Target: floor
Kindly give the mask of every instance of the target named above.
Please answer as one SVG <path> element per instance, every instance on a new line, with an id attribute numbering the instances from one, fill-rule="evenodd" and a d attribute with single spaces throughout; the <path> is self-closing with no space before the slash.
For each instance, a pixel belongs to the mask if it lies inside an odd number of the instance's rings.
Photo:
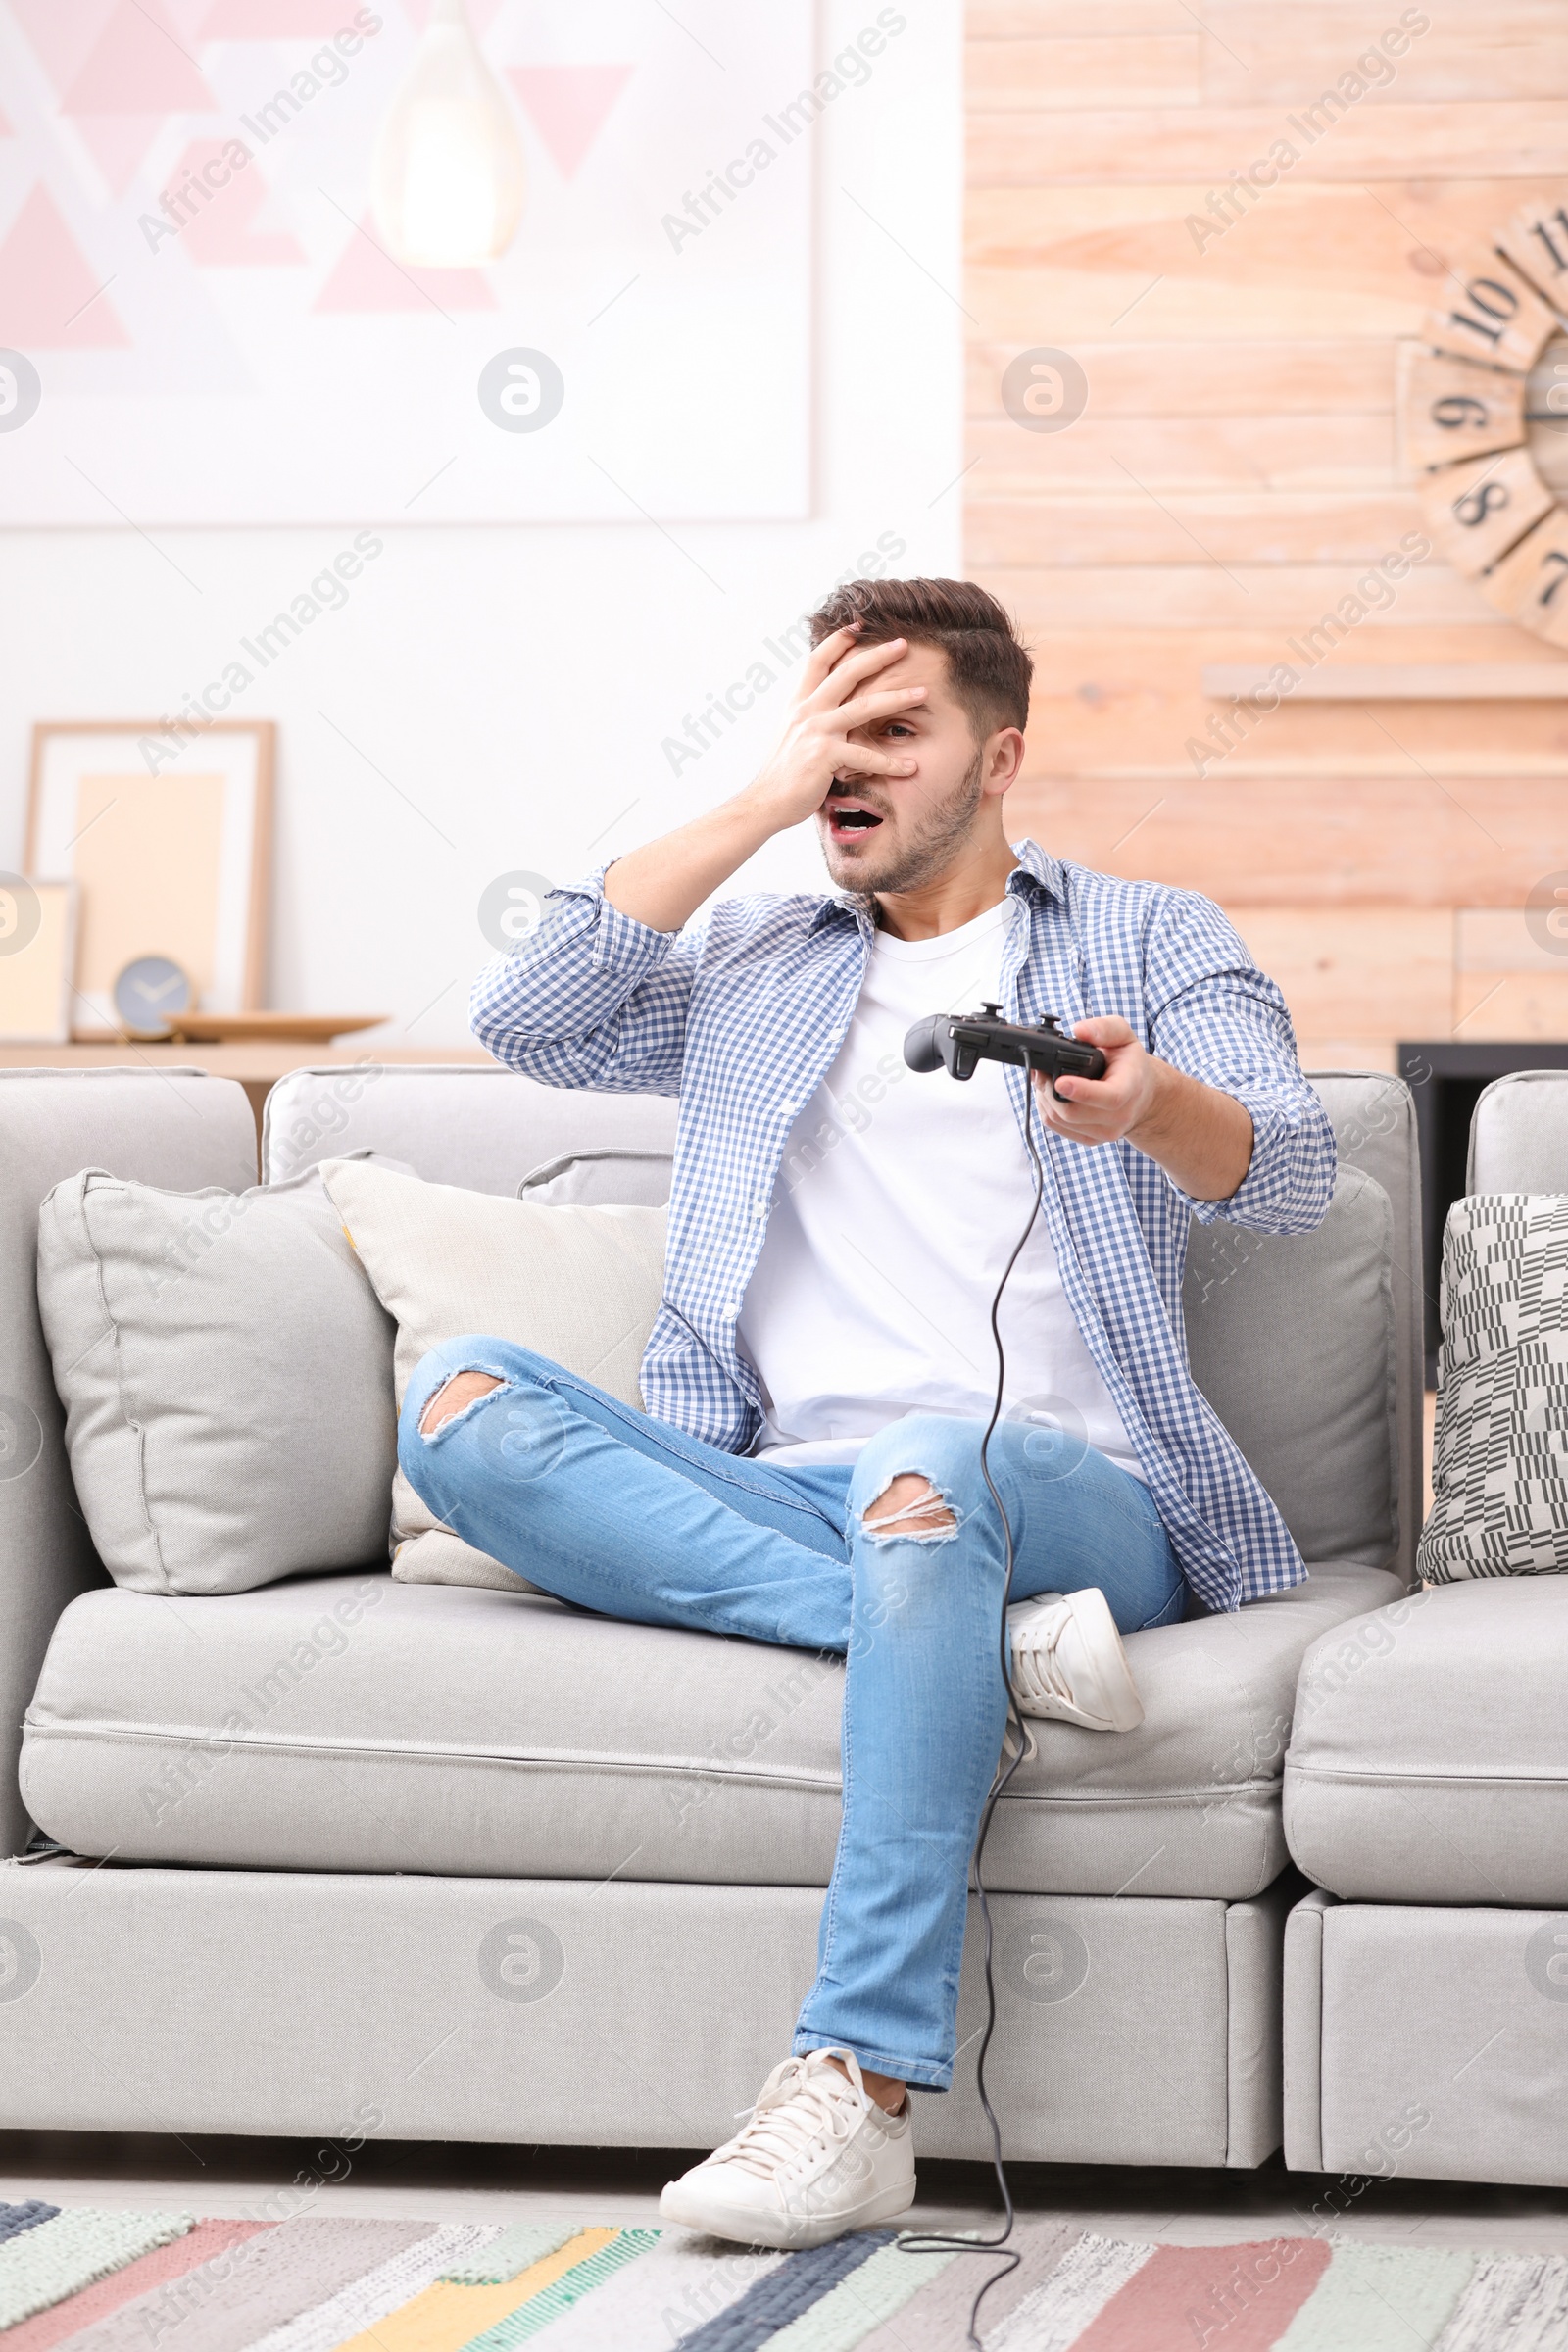
<path id="1" fill-rule="evenodd" d="M 653 2217 L 661 2184 L 677 2166 L 665 2153 L 415 2143 L 369 2143 L 351 2158 L 311 2142 L 0 2132 L 0 2199 L 193 2211 L 200 2216 L 278 2218 L 310 2211 L 387 2217 L 531 2219 L 632 2223 Z M 1278 2158 L 1254 2173 L 1020 2165 L 1011 2177 L 1019 2213 L 1068 2219 L 1106 2234 L 1193 2244 L 1307 2233 L 1409 2247 L 1449 2245 L 1568 2254 L 1568 2191 L 1289 2174 Z M 975 2228 L 996 2213 L 991 2175 L 977 2167 L 946 2162 L 925 2167 L 911 2226 Z"/>

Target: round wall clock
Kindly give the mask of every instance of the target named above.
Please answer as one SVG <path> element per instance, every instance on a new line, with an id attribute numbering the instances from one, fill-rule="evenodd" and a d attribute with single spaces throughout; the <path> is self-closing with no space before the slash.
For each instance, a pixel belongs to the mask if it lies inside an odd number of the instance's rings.
<path id="1" fill-rule="evenodd" d="M 172 958 L 148 955 L 131 960 L 119 974 L 113 988 L 114 1006 L 127 1029 L 145 1035 L 167 1034 L 171 1016 L 189 1010 L 196 996 L 190 977 Z"/>
<path id="2" fill-rule="evenodd" d="M 1455 264 L 1448 275 L 1449 301 L 1428 315 L 1423 342 L 1402 346 L 1399 416 L 1405 463 L 1418 477 L 1427 524 L 1439 552 L 1514 621 L 1553 644 L 1568 647 L 1568 515 L 1559 494 L 1568 495 L 1568 203 L 1540 201 L 1519 211 L 1487 249 Z"/>

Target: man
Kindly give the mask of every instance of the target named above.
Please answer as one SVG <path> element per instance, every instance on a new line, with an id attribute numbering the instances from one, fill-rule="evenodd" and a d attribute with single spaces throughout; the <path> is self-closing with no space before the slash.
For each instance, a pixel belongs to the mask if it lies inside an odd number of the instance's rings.
<path id="1" fill-rule="evenodd" d="M 1143 1718 L 1120 1634 L 1179 1619 L 1188 1592 L 1218 1610 L 1297 1583 L 1306 1572 L 1281 1518 L 1187 1374 L 1179 1291 L 1190 1217 L 1298 1232 L 1322 1219 L 1335 1179 L 1333 1132 L 1298 1067 L 1285 1004 L 1214 906 L 1199 896 L 1098 874 L 1006 839 L 1003 798 L 1021 770 L 1032 663 L 1000 605 L 971 583 L 857 581 L 824 604 L 783 742 L 739 796 L 550 900 L 537 931 L 476 983 L 472 1025 L 497 1056 L 550 1084 L 680 1094 L 664 1298 L 642 1364 L 643 1414 L 524 1349 L 482 1338 L 452 1341 L 421 1363 L 405 1400 L 400 1459 L 418 1492 L 464 1538 L 567 1600 L 613 1616 L 845 1653 L 843 1819 L 812 1984 L 793 2043 L 739 2134 L 663 2192 L 664 2218 L 746 2242 L 808 2246 L 906 2211 L 915 2192 L 908 2090 L 950 2086 L 970 1855 L 1007 1715 L 1000 1662 L 1004 1536 L 979 1461 L 997 1379 L 990 1305 L 1034 1200 L 1024 1122 L 1032 1114 L 1046 1164 L 1042 1210 L 1018 1253 L 1001 1307 L 1007 1401 L 988 1457 L 1016 1544 L 1008 1651 L 1021 1709 L 1116 1734 Z M 1051 1012 L 1106 1055 L 1103 1076 L 1047 1084 L 987 1061 L 966 1085 L 907 1071 L 902 1038 L 914 1019 L 992 1001 L 1020 1021 Z M 811 821 L 838 895 L 746 896 L 695 913 L 770 836 Z"/>

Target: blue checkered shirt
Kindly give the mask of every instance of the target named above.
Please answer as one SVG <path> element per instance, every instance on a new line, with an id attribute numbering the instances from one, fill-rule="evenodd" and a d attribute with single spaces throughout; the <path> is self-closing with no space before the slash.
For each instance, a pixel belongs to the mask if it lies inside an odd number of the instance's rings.
<path id="1" fill-rule="evenodd" d="M 1027 911 L 1007 932 L 1002 980 L 1008 1019 L 1121 1014 L 1152 1052 L 1240 1100 L 1253 1119 L 1253 1152 L 1243 1186 L 1224 1203 L 1194 1201 L 1129 1142 L 1088 1149 L 1037 1127 L 1047 1168 L 1043 1206 L 1068 1302 L 1136 1450 L 1185 1576 L 1204 1604 L 1221 1611 L 1298 1583 L 1307 1572 L 1280 1514 L 1189 1373 L 1181 1280 L 1191 1217 L 1274 1233 L 1305 1232 L 1324 1218 L 1335 1183 L 1336 1149 L 1328 1117 L 1300 1070 L 1284 999 L 1211 902 L 1196 894 L 1106 875 L 1053 858 L 1025 840 L 1005 889 Z M 855 1010 L 875 927 L 867 903 L 851 897 L 755 895 L 722 903 L 680 934 L 656 932 L 609 905 L 599 875 L 552 895 L 534 934 L 479 975 L 470 1004 L 473 1031 L 498 1058 L 549 1085 L 680 1096 L 664 1296 L 642 1364 L 642 1392 L 653 1414 L 732 1453 L 748 1450 L 761 1423 L 758 1379 L 736 1348 L 737 1316 L 763 1241 L 776 1175 L 792 1125 L 838 1055 Z M 1023 1072 L 1007 1072 L 1020 1124 L 1030 1113 Z"/>

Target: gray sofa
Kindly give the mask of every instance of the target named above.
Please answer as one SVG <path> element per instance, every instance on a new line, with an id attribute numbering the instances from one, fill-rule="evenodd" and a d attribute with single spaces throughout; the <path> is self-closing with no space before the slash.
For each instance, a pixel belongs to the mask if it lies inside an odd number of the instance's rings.
<path id="1" fill-rule="evenodd" d="M 1431 2178 L 1568 2185 L 1568 1578 L 1551 1574 L 1435 1586 L 1340 1627 L 1306 1653 L 1285 1770 L 1285 1826 L 1292 1853 L 1316 1889 L 1292 1913 L 1286 1940 L 1286 2162 L 1307 2171 L 1400 2172 Z M 1516 1073 L 1486 1089 L 1473 1116 L 1467 1192 L 1568 1192 L 1568 1072 Z"/>
<path id="2" fill-rule="evenodd" d="M 800 1652 L 589 1620 L 542 1596 L 395 1583 L 384 1561 L 222 1597 L 164 1599 L 108 1585 L 75 1503 L 32 1281 L 38 1202 L 53 1184 L 88 1163 L 172 1189 L 253 1180 L 252 1113 L 237 1085 L 169 1072 L 0 1075 L 0 1248 L 10 1301 L 0 1345 L 0 2126 L 694 2146 L 718 2140 L 780 2054 L 813 1967 L 817 1914 L 837 1831 L 839 1666 Z M 1340 1190 L 1319 1234 L 1280 1239 L 1195 1228 L 1186 1287 L 1194 1369 L 1283 1507 L 1314 1573 L 1289 1595 L 1131 1638 L 1148 1722 L 1116 1740 L 1048 1723 L 992 1834 L 1001 2026 L 989 2073 L 1009 2152 L 1016 2157 L 1253 2167 L 1281 2144 L 1282 1975 L 1287 1916 L 1307 1890 L 1286 1851 L 1280 1782 L 1302 1657 L 1407 1592 L 1421 1509 L 1419 1202 L 1412 1103 L 1397 1080 L 1332 1073 L 1315 1078 L 1341 1140 Z M 269 1182 L 365 1146 L 409 1162 L 424 1177 L 508 1195 L 539 1164 L 615 1145 L 663 1153 L 675 1134 L 672 1102 L 553 1092 L 495 1069 L 302 1071 L 270 1095 L 262 1151 Z M 920 2104 L 921 2150 L 980 2159 L 989 2145 L 964 2058 L 956 2091 Z M 978 1936 L 966 1952 L 961 2035 L 981 2022 Z M 1412 2014 L 1407 1967 L 1388 1980 L 1400 2015 Z"/>

